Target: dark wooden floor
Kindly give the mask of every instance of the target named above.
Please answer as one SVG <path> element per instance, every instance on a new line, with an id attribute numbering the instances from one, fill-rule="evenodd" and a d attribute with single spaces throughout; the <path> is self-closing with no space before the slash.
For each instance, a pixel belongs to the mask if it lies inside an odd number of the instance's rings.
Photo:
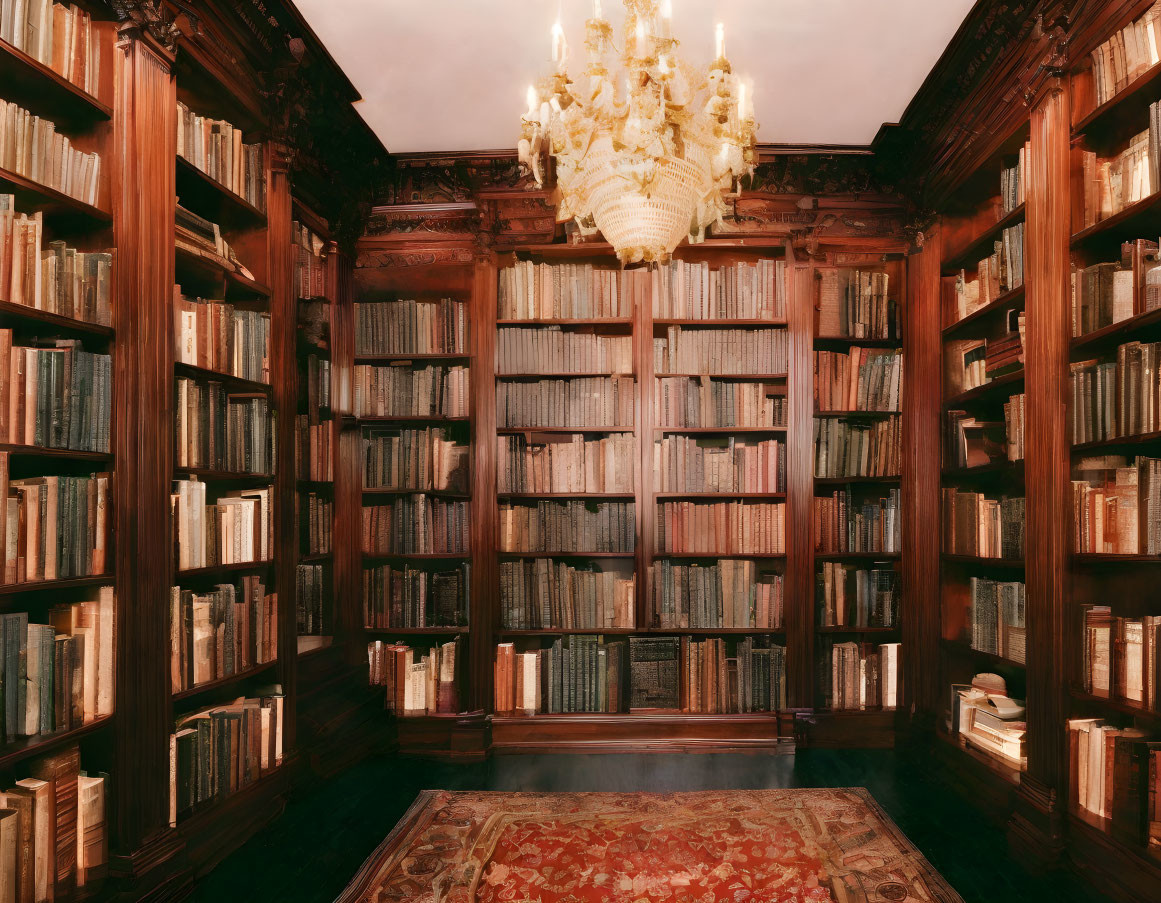
<path id="1" fill-rule="evenodd" d="M 326 783 L 295 795 L 283 815 L 201 881 L 194 899 L 201 901 L 246 900 L 250 903 L 333 900 L 423 788 L 541 791 L 671 791 L 708 789 L 843 786 L 866 786 L 888 813 L 968 903 L 1031 901 L 1058 903 L 1102 903 L 1107 899 L 1065 871 L 1045 877 L 1031 875 L 1008 855 L 1003 828 L 982 814 L 948 782 L 930 756 L 910 752 L 814 749 L 787 756 L 717 754 L 500 756 L 478 764 L 449 764 L 390 758 L 365 762 Z"/>

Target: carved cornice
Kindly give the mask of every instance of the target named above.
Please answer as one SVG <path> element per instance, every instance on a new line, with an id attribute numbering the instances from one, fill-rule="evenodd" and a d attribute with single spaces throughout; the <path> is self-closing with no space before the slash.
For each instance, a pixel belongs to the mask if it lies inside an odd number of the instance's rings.
<path id="1" fill-rule="evenodd" d="M 364 233 L 368 237 L 403 236 L 444 236 L 460 238 L 470 237 L 480 230 L 480 212 L 475 203 L 436 205 L 404 205 L 372 208 Z"/>
<path id="2" fill-rule="evenodd" d="M 377 246 L 360 246 L 355 259 L 355 268 L 396 267 L 423 267 L 437 265 L 469 265 L 477 259 L 477 253 L 471 248 L 454 246 L 429 248 L 388 248 Z"/>
<path id="3" fill-rule="evenodd" d="M 200 18 L 195 10 L 183 3 L 177 2 L 164 3 L 160 0 L 110 0 L 114 15 L 124 28 L 135 28 L 147 36 L 170 55 L 175 52 L 178 40 L 184 31 L 179 20 L 186 20 L 188 30 L 197 33 L 200 29 Z"/>

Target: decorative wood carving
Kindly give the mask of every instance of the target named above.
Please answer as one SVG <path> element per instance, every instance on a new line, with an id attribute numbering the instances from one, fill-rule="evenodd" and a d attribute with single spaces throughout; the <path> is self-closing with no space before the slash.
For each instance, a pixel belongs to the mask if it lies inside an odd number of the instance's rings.
<path id="1" fill-rule="evenodd" d="M 440 264 L 451 265 L 464 265 L 472 263 L 477 254 L 472 248 L 458 247 L 440 247 L 425 249 L 408 249 L 366 248 L 360 247 L 356 261 L 356 268 L 393 267 L 420 267 Z"/>

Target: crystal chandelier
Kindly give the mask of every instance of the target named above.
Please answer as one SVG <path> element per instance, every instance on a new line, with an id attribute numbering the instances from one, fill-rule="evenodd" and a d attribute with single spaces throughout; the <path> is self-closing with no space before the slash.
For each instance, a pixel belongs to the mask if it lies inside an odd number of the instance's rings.
<path id="1" fill-rule="evenodd" d="M 522 116 L 523 136 L 519 143 L 519 159 L 531 168 L 539 186 L 544 180 L 543 156 L 555 158 L 559 223 L 574 218 L 583 235 L 601 231 L 623 263 L 667 261 L 680 240 L 702 241 L 707 227 L 720 221 L 727 209 L 726 198 L 738 190 L 740 177 L 753 171 L 756 125 L 745 84 L 734 75 L 725 54 L 723 25 L 717 24 L 715 59 L 704 74 L 676 55 L 677 41 L 671 36 L 671 0 L 624 0 L 626 14 L 621 49 L 614 44 L 612 25 L 602 16 L 600 0 L 594 0 L 594 15 L 586 23 L 587 68 L 576 83 L 566 74 L 567 46 L 559 22 L 552 29 L 553 73 L 528 89 L 528 111 Z M 619 54 L 621 71 L 614 76 L 608 67 Z"/>

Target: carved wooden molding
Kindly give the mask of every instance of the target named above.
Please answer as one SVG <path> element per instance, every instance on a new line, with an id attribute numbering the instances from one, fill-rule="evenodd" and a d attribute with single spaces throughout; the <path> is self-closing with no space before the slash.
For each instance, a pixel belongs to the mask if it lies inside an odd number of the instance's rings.
<path id="1" fill-rule="evenodd" d="M 419 267 L 439 265 L 466 265 L 474 262 L 478 255 L 473 249 L 464 247 L 402 248 L 364 247 L 360 246 L 355 261 L 356 268 L 393 267 Z"/>
<path id="2" fill-rule="evenodd" d="M 159 0 L 110 0 L 115 17 L 123 24 L 123 28 L 134 28 L 146 35 L 171 55 L 175 52 L 178 40 L 183 33 L 180 20 L 185 18 L 191 31 L 200 31 L 200 18 L 195 10 L 183 3 L 177 2 L 164 3 Z"/>

